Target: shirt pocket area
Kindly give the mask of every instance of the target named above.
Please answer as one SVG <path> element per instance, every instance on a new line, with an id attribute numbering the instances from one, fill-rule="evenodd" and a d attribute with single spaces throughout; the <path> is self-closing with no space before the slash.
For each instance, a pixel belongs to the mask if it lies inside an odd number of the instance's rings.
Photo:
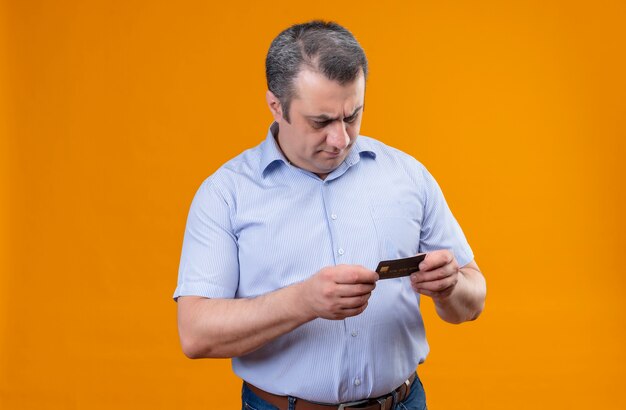
<path id="1" fill-rule="evenodd" d="M 407 257 L 416 255 L 419 250 L 422 210 L 418 202 L 378 202 L 371 205 L 370 209 L 377 237 L 380 259 L 394 259 Z"/>

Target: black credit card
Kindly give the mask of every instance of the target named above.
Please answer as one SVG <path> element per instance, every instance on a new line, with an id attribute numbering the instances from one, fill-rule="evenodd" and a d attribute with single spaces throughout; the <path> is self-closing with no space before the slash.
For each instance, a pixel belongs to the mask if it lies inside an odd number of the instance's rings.
<path id="1" fill-rule="evenodd" d="M 426 258 L 426 252 L 415 256 L 400 259 L 380 261 L 376 269 L 380 279 L 387 279 L 408 276 L 414 272 L 419 271 L 419 264 Z"/>

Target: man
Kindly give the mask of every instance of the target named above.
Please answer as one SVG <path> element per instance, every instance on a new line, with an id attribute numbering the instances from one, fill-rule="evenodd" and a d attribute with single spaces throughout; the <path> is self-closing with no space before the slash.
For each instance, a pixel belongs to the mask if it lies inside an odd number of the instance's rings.
<path id="1" fill-rule="evenodd" d="M 273 41 L 267 56 L 267 102 L 274 119 L 265 141 L 226 163 L 201 185 L 191 206 L 183 245 L 177 290 L 179 332 L 183 351 L 189 358 L 232 357 L 234 372 L 245 381 L 242 395 L 243 407 L 256 409 L 425 408 L 424 391 L 415 370 L 429 352 L 419 307 L 420 294 L 433 298 L 439 317 L 454 324 L 477 318 L 483 308 L 486 286 L 472 253 L 436 182 L 421 164 L 408 155 L 359 134 L 363 110 L 367 63 L 363 49 L 346 29 L 336 24 L 316 21 L 287 28 Z M 425 259 L 411 276 L 380 281 L 374 269 L 379 261 L 407 257 L 427 252 Z"/>

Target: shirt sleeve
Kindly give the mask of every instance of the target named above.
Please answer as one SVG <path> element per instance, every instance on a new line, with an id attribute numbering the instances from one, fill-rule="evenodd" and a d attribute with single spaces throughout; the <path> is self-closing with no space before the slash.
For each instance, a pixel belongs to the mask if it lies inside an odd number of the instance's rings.
<path id="1" fill-rule="evenodd" d="M 443 249 L 448 249 L 452 251 L 461 267 L 472 261 L 474 257 L 473 253 L 460 226 L 452 214 L 449 208 L 442 192 L 439 186 L 431 174 L 424 168 L 422 167 L 424 203 L 424 216 L 421 229 L 420 252 L 428 252 Z"/>
<path id="2" fill-rule="evenodd" d="M 236 238 L 232 231 L 230 212 L 230 208 L 220 191 L 209 178 L 201 185 L 194 198 L 190 208 L 185 231 L 181 256 L 177 286 L 173 296 L 175 301 L 180 296 L 199 296 L 211 298 L 233 298 L 237 290 L 239 278 L 238 248 Z"/>

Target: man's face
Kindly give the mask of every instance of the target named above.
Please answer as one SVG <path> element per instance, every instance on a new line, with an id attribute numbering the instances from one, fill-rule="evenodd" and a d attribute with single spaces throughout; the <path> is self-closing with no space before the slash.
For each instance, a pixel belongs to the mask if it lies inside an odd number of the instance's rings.
<path id="1" fill-rule="evenodd" d="M 362 71 L 354 82 L 343 85 L 328 79 L 324 75 L 304 68 L 294 81 L 295 93 L 290 106 L 290 124 L 284 119 L 277 99 L 268 90 L 268 103 L 276 121 L 279 125 L 278 143 L 285 156 L 294 166 L 313 172 L 323 179 L 343 162 L 353 145 L 359 133 L 361 123 L 364 100 L 365 80 Z"/>

